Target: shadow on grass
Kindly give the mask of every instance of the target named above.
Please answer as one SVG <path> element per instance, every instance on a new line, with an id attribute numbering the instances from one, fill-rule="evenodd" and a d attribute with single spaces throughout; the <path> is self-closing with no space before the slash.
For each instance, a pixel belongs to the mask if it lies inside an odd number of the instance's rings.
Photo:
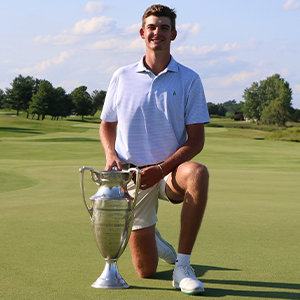
<path id="1" fill-rule="evenodd" d="M 101 122 L 99 118 L 99 121 L 96 121 L 88 119 L 80 120 L 82 119 L 66 119 L 66 121 L 71 122 L 85 123 L 98 124 L 100 125 Z"/>
<path id="2" fill-rule="evenodd" d="M 31 142 L 65 142 L 95 142 L 100 143 L 99 139 L 86 138 L 80 137 L 72 137 L 68 138 L 56 138 L 38 139 L 33 139 L 29 141 Z M 27 140 L 26 142 L 28 142 Z"/>
<path id="3" fill-rule="evenodd" d="M 204 275 L 205 273 L 212 270 L 215 271 L 242 271 L 238 269 L 232 269 L 219 267 L 200 265 L 192 265 L 195 270 L 196 275 L 199 277 L 205 276 Z M 173 270 L 173 269 L 165 271 L 159 272 L 157 272 L 153 277 L 153 279 L 168 280 L 172 280 Z"/>
<path id="4" fill-rule="evenodd" d="M 289 289 L 300 290 L 300 284 L 292 283 L 286 283 L 270 282 L 250 281 L 227 280 L 217 280 L 203 279 L 202 281 L 207 283 L 216 284 L 245 286 L 258 287 L 274 288 L 285 289 Z"/>
<path id="5" fill-rule="evenodd" d="M 300 299 L 300 293 L 291 292 L 283 291 L 262 291 L 240 290 L 227 289 L 211 288 L 206 288 L 204 293 L 202 296 L 217 298 L 221 297 L 234 296 L 239 297 L 236 299 L 239 299 L 243 297 L 248 297 L 260 299 Z"/>
<path id="6" fill-rule="evenodd" d="M 130 285 L 129 289 L 144 290 L 157 290 L 170 291 L 174 291 L 174 288 L 172 287 L 168 288 L 154 287 L 146 287 L 138 286 Z"/>
<path id="7" fill-rule="evenodd" d="M 33 131 L 30 129 L 14 127 L 0 127 L 0 131 L 7 132 L 25 133 L 34 134 L 44 134 L 41 132 L 37 131 Z"/>
<path id="8" fill-rule="evenodd" d="M 285 290 L 300 290 L 300 284 L 292 283 L 268 282 L 253 281 L 231 280 L 200 279 L 205 284 L 227 285 L 229 288 L 205 288 L 205 292 L 203 294 L 199 294 L 198 296 L 215 298 L 231 296 L 242 297 L 248 297 L 260 299 L 300 299 L 300 293 L 291 291 L 282 291 Z M 211 266 L 193 265 L 193 267 L 198 277 L 202 277 L 207 271 L 215 270 L 213 271 L 242 271 L 239 269 L 234 269 Z M 156 273 L 153 279 L 166 280 L 171 281 L 172 279 L 173 269 L 169 270 Z M 253 290 L 254 288 L 260 288 L 279 289 L 274 291 L 261 291 Z M 245 287 L 243 289 L 235 289 L 239 286 Z M 252 290 L 245 290 L 246 286 L 252 289 Z M 234 290 L 229 286 L 235 286 Z M 134 288 L 141 289 L 141 287 L 131 287 Z M 160 288 L 149 288 L 152 289 L 162 289 Z M 175 290 L 167 288 L 166 290 Z"/>

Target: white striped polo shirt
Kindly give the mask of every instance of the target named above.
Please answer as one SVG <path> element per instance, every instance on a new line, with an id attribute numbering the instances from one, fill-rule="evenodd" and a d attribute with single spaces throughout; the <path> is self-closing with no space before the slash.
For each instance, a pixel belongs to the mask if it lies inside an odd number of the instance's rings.
<path id="1" fill-rule="evenodd" d="M 166 69 L 156 76 L 144 66 L 142 58 L 138 63 L 120 68 L 114 73 L 107 91 L 106 98 L 100 118 L 105 121 L 110 122 L 118 121 L 116 143 L 116 151 L 123 163 L 131 163 L 138 166 L 155 164 L 164 161 L 183 145 L 187 138 L 186 125 L 198 123 L 206 123 L 210 121 L 203 88 L 199 75 L 190 69 L 178 63 L 172 57 Z"/>

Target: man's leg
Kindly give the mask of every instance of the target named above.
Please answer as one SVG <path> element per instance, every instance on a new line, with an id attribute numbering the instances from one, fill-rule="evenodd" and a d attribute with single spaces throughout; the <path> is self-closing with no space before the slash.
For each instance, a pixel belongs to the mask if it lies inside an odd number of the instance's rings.
<path id="1" fill-rule="evenodd" d="M 148 278 L 153 276 L 156 272 L 158 261 L 158 256 L 156 243 L 155 238 L 155 225 L 137 230 L 131 232 L 131 235 L 129 240 L 129 244 L 131 252 L 134 267 L 138 275 L 143 278 Z"/>
<path id="2" fill-rule="evenodd" d="M 177 169 L 173 171 L 167 182 L 166 189 L 167 196 L 175 202 L 179 202 L 183 201 L 181 216 L 181 228 L 179 240 L 178 254 L 173 274 L 173 286 L 178 289 L 187 294 L 196 294 L 204 292 L 204 288 L 202 282 L 197 279 L 193 269 L 190 265 L 190 257 L 203 217 L 207 201 L 208 185 L 209 175 L 205 166 L 194 162 L 187 162 L 180 165 Z"/>
<path id="3" fill-rule="evenodd" d="M 176 170 L 173 171 L 167 182 L 166 189 L 167 196 L 174 202 L 183 202 L 181 217 L 181 228 L 179 242 L 178 253 L 187 254 L 191 254 L 203 217 L 207 201 L 208 185 L 209 175 L 205 166 L 195 162 L 185 162 L 179 166 Z"/>

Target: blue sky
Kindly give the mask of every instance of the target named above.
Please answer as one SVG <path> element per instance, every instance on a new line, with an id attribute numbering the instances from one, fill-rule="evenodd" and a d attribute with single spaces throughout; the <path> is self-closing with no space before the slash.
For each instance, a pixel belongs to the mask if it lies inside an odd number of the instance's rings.
<path id="1" fill-rule="evenodd" d="M 50 1 L 32 0 L 6 0 L 1 2 L 0 35 L 0 88 L 5 90 L 18 74 L 50 80 L 54 87 L 62 86 L 68 93 L 80 85 L 87 85 L 89 93 L 95 90 L 106 90 L 113 72 L 119 67 L 136 62 L 143 56 L 145 47 L 139 35 L 142 15 L 147 7 L 158 2 L 142 0 L 136 1 L 105 0 L 92 2 L 80 0 L 54 0 Z M 204 86 L 207 102 L 220 103 L 230 100 L 243 101 L 242 95 L 246 87 L 250 87 L 253 82 L 262 80 L 276 73 L 289 82 L 293 92 L 293 107 L 300 109 L 300 0 L 201 0 L 193 1 L 171 0 L 159 2 L 176 9 L 178 35 L 172 46 L 172 53 L 175 59 L 199 73 Z"/>

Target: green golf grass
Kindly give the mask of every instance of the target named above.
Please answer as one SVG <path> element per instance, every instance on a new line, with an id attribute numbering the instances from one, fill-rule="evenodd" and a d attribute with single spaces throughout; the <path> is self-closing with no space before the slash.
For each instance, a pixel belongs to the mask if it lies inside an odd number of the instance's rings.
<path id="1" fill-rule="evenodd" d="M 23 116 L 13 117 L 2 111 L 0 115 L 0 291 L 0 299 L 161 299 L 182 299 L 190 297 L 173 288 L 171 283 L 173 267 L 159 261 L 157 273 L 153 279 L 141 279 L 135 274 L 128 246 L 118 262 L 119 271 L 131 288 L 123 290 L 111 290 L 95 289 L 90 286 L 103 271 L 104 261 L 95 243 L 88 214 L 84 206 L 79 185 L 79 167 L 90 166 L 98 170 L 104 170 L 105 156 L 98 138 L 99 123 L 94 119 L 81 123 L 76 118 L 56 121 L 47 120 L 41 121 L 27 119 Z M 208 166 L 210 174 L 209 202 L 201 229 L 193 251 L 191 262 L 199 279 L 204 282 L 205 292 L 201 297 L 212 299 L 300 299 L 300 143 L 261 140 L 268 133 L 249 129 L 207 127 L 205 149 L 194 159 Z M 158 227 L 161 233 L 176 249 L 178 244 L 179 224 L 181 206 L 160 201 Z M 89 178 L 87 172 L 85 181 L 87 197 L 94 194 L 98 188 Z"/>

